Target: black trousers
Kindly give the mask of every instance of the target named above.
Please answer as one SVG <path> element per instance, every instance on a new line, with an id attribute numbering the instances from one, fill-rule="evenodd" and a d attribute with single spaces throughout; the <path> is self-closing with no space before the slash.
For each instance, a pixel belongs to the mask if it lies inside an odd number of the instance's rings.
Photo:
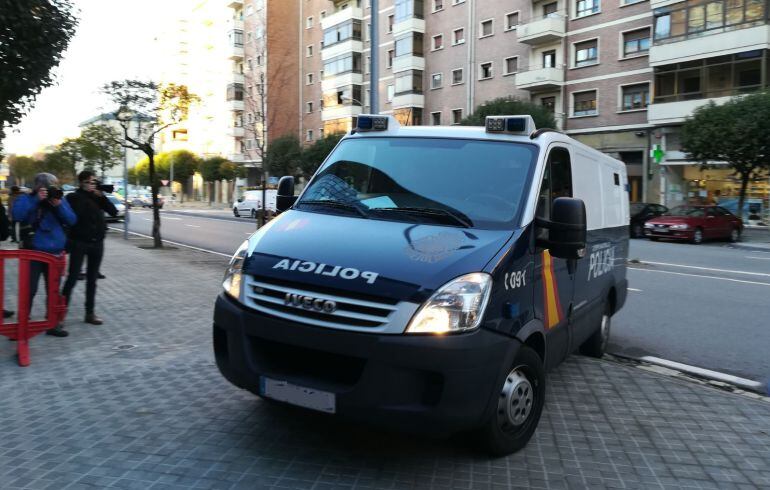
<path id="1" fill-rule="evenodd" d="M 85 259 L 87 263 L 86 280 L 86 300 L 85 304 L 86 314 L 90 314 L 94 313 L 97 278 L 104 251 L 103 239 L 99 241 L 93 243 L 73 241 L 71 242 L 68 275 L 62 292 L 66 299 L 68 306 L 72 290 L 77 282 L 84 260 Z"/>
<path id="2" fill-rule="evenodd" d="M 31 313 L 33 301 L 38 289 L 40 275 L 43 275 L 47 293 L 49 281 L 48 272 L 48 264 L 42 262 L 32 261 L 30 263 L 30 279 L 29 302 L 29 310 Z"/>

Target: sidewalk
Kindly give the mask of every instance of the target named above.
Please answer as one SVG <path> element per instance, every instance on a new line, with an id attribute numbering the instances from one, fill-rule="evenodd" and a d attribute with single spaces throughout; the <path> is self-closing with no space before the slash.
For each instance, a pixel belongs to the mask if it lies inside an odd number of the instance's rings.
<path id="1" fill-rule="evenodd" d="M 17 367 L 12 342 L 0 341 L 0 488 L 153 488 L 293 488 L 316 489 L 343 488 L 497 488 L 751 488 L 770 487 L 770 403 L 733 394 L 611 362 L 574 356 L 549 376 L 548 398 L 539 429 L 526 449 L 508 458 L 490 459 L 471 450 L 466 440 L 435 441 L 371 429 L 319 414 L 273 406 L 228 384 L 219 374 L 213 362 L 210 325 L 214 298 L 218 294 L 226 258 L 183 249 L 158 251 L 139 249 L 142 239 L 124 241 L 113 235 L 108 238 L 103 271 L 108 278 L 99 282 L 97 311 L 107 322 L 99 328 L 82 323 L 83 282 L 77 286 L 67 326 L 72 335 L 65 339 L 41 336 L 31 340 L 31 367 Z"/>

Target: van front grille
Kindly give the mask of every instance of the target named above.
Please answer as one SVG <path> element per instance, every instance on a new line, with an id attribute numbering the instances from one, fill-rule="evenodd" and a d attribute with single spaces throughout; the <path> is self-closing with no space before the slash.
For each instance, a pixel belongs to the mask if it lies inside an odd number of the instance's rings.
<path id="1" fill-rule="evenodd" d="M 301 287 L 291 286 L 270 279 L 245 275 L 244 295 L 247 306 L 258 311 L 287 320 L 321 327 L 368 332 L 387 333 L 401 333 L 417 307 L 414 303 L 402 302 L 393 304 L 392 300 L 375 301 L 370 299 L 366 300 L 354 297 L 354 293 L 342 295 L 337 291 L 331 293 L 320 290 L 315 287 L 305 285 Z M 304 302 L 304 298 L 313 298 L 315 305 Z"/>

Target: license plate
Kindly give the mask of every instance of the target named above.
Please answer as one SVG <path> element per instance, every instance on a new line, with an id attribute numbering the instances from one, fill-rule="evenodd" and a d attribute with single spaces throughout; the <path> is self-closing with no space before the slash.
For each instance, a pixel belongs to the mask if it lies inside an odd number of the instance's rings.
<path id="1" fill-rule="evenodd" d="M 336 398 L 334 393 L 327 392 L 310 388 L 299 386 L 285 381 L 268 378 L 264 376 L 260 378 L 260 391 L 263 396 L 294 405 L 303 407 L 332 414 L 336 412 Z"/>
<path id="2" fill-rule="evenodd" d="M 656 227 L 655 230 L 656 232 L 660 232 L 665 233 L 669 232 L 669 229 L 664 227 Z"/>

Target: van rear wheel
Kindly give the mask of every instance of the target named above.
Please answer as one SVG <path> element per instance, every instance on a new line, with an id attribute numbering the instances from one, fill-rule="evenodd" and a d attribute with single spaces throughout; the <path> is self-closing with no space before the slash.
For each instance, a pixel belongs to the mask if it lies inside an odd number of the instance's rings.
<path id="1" fill-rule="evenodd" d="M 612 312 L 609 302 L 606 302 L 598 329 L 580 346 L 580 350 L 581 354 L 596 358 L 601 358 L 605 352 L 609 341 L 611 326 L 611 318 Z"/>
<path id="2" fill-rule="evenodd" d="M 513 453 L 525 447 L 537 428 L 544 404 L 546 379 L 542 360 L 538 354 L 527 345 L 521 345 L 513 363 L 513 367 L 505 378 L 499 392 L 496 410 L 477 432 L 483 448 L 493 455 L 501 456 Z"/>

